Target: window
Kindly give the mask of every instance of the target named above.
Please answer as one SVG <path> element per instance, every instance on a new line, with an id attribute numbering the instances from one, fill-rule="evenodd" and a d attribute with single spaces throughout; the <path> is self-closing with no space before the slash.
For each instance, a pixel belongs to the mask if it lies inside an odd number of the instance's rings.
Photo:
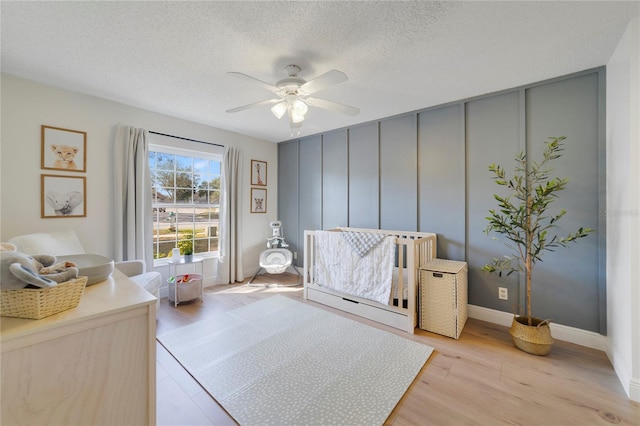
<path id="1" fill-rule="evenodd" d="M 184 242 L 191 241 L 194 254 L 218 252 L 220 184 L 222 155 L 207 152 L 195 151 L 161 145 L 150 144 L 149 161 L 151 174 L 153 218 L 153 251 L 155 259 L 166 258 L 173 248 L 183 246 Z"/>

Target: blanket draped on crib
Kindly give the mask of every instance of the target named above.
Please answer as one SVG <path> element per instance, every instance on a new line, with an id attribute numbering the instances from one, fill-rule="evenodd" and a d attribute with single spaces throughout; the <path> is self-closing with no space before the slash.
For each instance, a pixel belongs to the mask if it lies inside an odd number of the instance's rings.
<path id="1" fill-rule="evenodd" d="M 372 240 L 365 235 L 359 236 L 348 235 L 346 239 L 343 232 L 316 231 L 315 244 L 315 283 L 324 287 L 351 295 L 375 301 L 385 305 L 389 304 L 393 275 L 395 252 L 395 236 L 386 236 L 365 250 L 356 250 L 352 247 L 355 238 L 361 241 Z M 367 254 L 361 256 L 362 251 Z"/>

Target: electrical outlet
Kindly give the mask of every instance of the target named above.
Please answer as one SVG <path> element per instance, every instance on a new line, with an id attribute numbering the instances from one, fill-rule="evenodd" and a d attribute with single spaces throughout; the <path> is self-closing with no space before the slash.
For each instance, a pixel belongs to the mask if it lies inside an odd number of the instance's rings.
<path id="1" fill-rule="evenodd" d="M 508 289 L 503 287 L 499 287 L 498 290 L 499 290 L 498 295 L 500 300 L 508 300 Z"/>
<path id="2" fill-rule="evenodd" d="M 297 251 L 295 251 L 294 250 L 293 255 L 294 260 L 297 260 Z"/>

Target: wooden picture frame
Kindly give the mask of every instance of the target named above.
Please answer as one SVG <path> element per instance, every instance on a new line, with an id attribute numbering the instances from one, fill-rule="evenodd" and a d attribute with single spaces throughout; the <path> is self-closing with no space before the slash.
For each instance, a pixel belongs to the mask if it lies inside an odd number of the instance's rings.
<path id="1" fill-rule="evenodd" d="M 86 178 L 83 176 L 68 176 L 41 174 L 41 218 L 59 218 L 86 217 Z"/>
<path id="2" fill-rule="evenodd" d="M 256 186 L 267 186 L 267 162 L 263 161 L 255 160 L 251 160 L 251 185 Z"/>
<path id="3" fill-rule="evenodd" d="M 41 168 L 51 170 L 59 170 L 71 172 L 86 172 L 86 155 L 87 133 L 85 132 L 43 125 L 41 127 Z"/>
<path id="4" fill-rule="evenodd" d="M 251 188 L 251 213 L 267 213 L 267 189 L 261 188 Z"/>

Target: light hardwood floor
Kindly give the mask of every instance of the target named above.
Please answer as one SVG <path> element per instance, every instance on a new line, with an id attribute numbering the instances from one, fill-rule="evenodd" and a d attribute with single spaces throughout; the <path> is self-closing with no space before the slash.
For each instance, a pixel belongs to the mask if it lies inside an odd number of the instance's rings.
<path id="1" fill-rule="evenodd" d="M 418 329 L 412 335 L 310 302 L 305 302 L 432 346 L 436 349 L 425 367 L 387 420 L 386 425 L 609 425 L 613 424 L 640 425 L 640 404 L 628 400 L 607 357 L 603 352 L 556 340 L 551 353 L 543 358 L 526 354 L 513 347 L 506 327 L 469 319 L 458 341 Z M 236 424 L 161 345 L 157 343 L 157 425 L 232 425 Z M 211 287 L 205 290 L 205 300 L 182 304 L 175 308 L 164 299 L 158 312 L 157 335 L 162 334 L 193 322 L 208 318 L 218 312 L 232 309 L 275 294 L 281 294 L 304 302 L 301 287 L 253 287 L 240 284 Z M 292 282 L 298 278 L 292 274 L 272 275 L 266 274 L 258 277 L 254 283 Z"/>

